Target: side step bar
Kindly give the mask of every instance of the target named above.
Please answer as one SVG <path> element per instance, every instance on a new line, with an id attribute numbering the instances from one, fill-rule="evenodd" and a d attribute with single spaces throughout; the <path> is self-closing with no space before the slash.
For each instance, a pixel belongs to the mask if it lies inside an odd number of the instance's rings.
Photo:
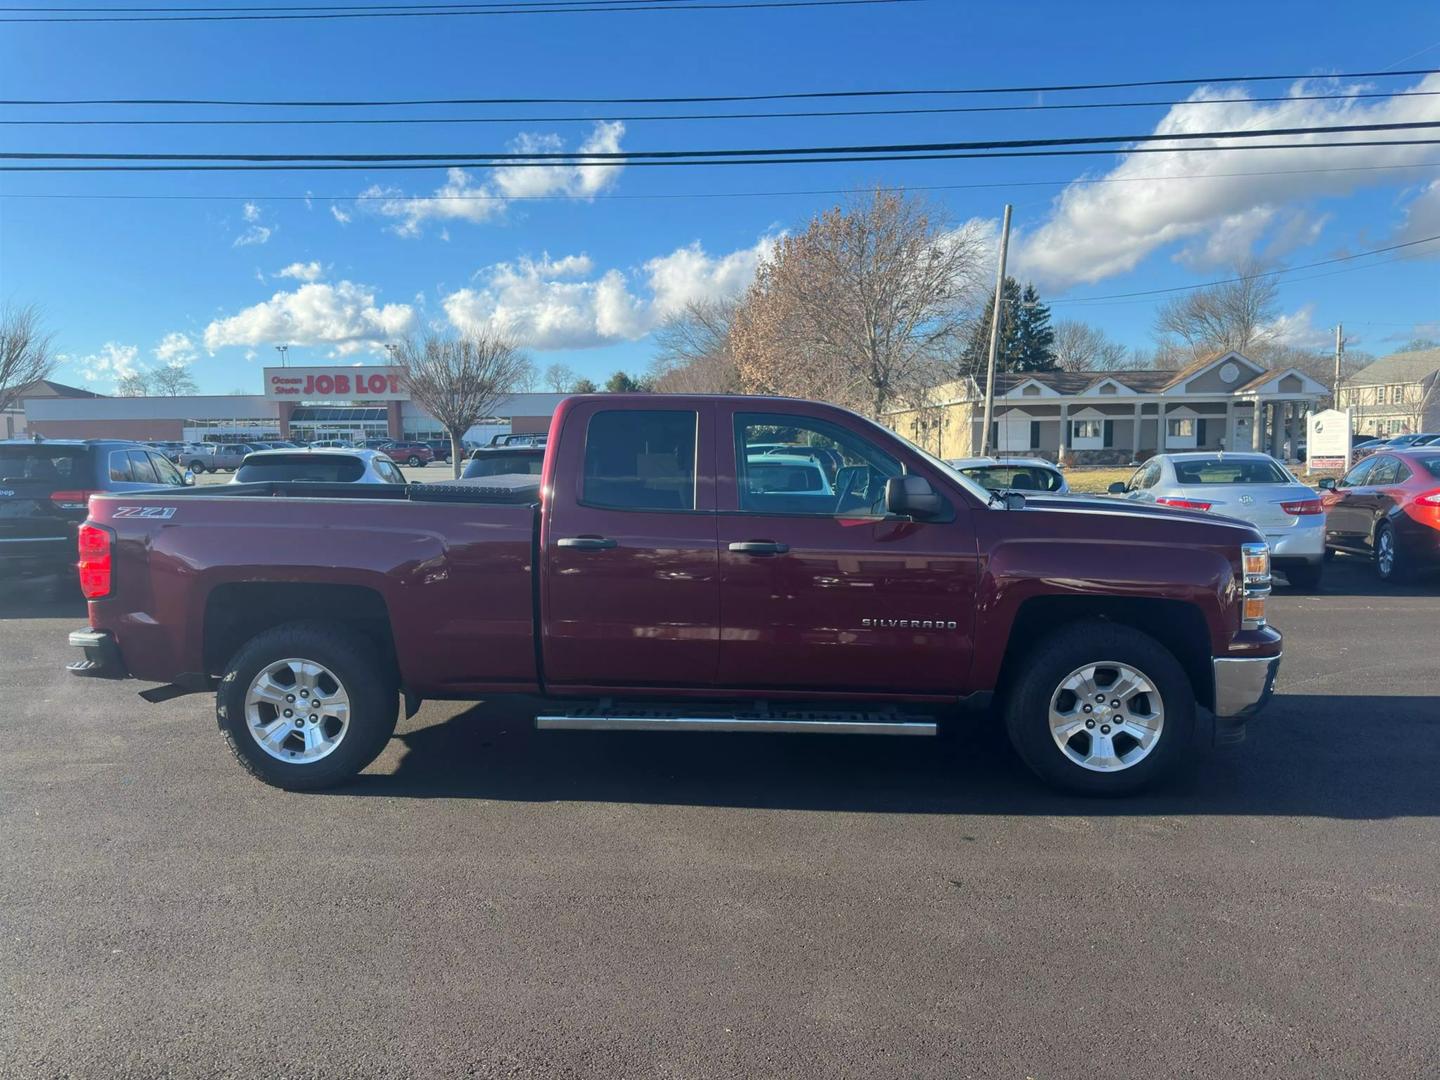
<path id="1" fill-rule="evenodd" d="M 539 715 L 534 724 L 538 730 L 744 732 L 934 736 L 938 726 L 932 719 L 898 720 L 887 719 L 881 714 L 820 714 L 810 717 L 801 714 L 744 716 L 740 715 L 689 716 L 631 715 L 596 711 L 564 715 Z"/>

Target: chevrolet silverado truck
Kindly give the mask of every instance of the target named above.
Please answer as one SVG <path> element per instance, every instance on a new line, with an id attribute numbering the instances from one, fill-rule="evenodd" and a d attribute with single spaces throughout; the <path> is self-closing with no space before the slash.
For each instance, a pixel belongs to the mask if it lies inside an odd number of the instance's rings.
<path id="1" fill-rule="evenodd" d="M 847 733 L 923 736 L 975 709 L 1003 723 L 1018 754 L 1044 781 L 1075 793 L 1122 794 L 1152 782 L 1191 758 L 1211 716 L 1217 740 L 1235 740 L 1272 691 L 1282 638 L 1266 621 L 1269 551 L 1253 525 L 1205 514 L 1105 499 L 990 493 L 891 431 L 839 407 L 785 398 L 638 395 L 570 396 L 556 411 L 541 473 L 399 487 L 271 483 L 92 498 L 77 544 L 90 625 L 69 638 L 85 655 L 69 667 L 78 676 L 129 677 L 164 685 L 141 692 L 151 702 L 195 691 L 215 693 L 218 726 L 241 764 L 265 783 L 299 791 L 344 783 L 368 765 L 422 700 L 524 696 L 542 729 Z M 755 467 L 774 444 L 812 449 L 827 476 Z"/>

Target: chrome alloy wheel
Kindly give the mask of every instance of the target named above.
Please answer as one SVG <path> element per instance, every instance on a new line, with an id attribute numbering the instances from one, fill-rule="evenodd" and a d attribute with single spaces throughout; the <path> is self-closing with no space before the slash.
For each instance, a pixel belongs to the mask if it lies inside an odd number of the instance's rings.
<path id="1" fill-rule="evenodd" d="M 1093 772 L 1117 772 L 1133 766 L 1148 756 L 1158 743 L 1164 727 L 1164 704 L 1154 682 L 1133 666 L 1111 660 L 1084 665 L 1063 678 L 1052 695 L 1049 711 L 1050 730 L 1057 747 L 1074 763 Z"/>
<path id="2" fill-rule="evenodd" d="M 1395 546 L 1393 532 L 1387 527 L 1380 530 L 1377 537 L 1376 558 L 1378 570 L 1381 576 L 1387 578 L 1393 573 L 1395 566 Z"/>
<path id="3" fill-rule="evenodd" d="M 262 750 L 275 759 L 294 764 L 309 764 L 324 758 L 339 746 L 349 728 L 350 702 L 346 688 L 331 671 L 317 662 L 300 658 L 286 658 L 267 665 L 252 680 L 245 696 L 245 714 L 247 730 Z"/>

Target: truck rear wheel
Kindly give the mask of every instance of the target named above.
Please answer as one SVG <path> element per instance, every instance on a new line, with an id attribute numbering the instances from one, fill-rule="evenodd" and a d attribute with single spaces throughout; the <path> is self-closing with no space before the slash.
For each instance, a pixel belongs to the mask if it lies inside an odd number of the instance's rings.
<path id="1" fill-rule="evenodd" d="M 217 722 L 235 756 L 248 771 L 267 784 L 296 792 L 336 786 L 353 778 L 379 755 L 395 730 L 398 710 L 398 693 L 374 647 L 365 637 L 342 627 L 316 622 L 296 622 L 269 629 L 246 642 L 227 663 L 217 695 Z"/>
<path id="2" fill-rule="evenodd" d="M 1010 740 L 1023 761 L 1048 784 L 1068 792 L 1100 796 L 1129 794 L 1173 771 L 1193 744 L 1195 707 L 1193 687 L 1176 657 L 1158 641 L 1133 628 L 1104 622 L 1086 622 L 1066 626 L 1041 641 L 1028 656 L 1006 699 L 1005 720 Z"/>

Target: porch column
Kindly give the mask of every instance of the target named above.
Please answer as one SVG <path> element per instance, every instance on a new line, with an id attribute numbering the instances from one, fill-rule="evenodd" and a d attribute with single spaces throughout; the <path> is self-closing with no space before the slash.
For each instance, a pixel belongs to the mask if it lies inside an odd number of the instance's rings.
<path id="1" fill-rule="evenodd" d="M 1261 450 L 1261 442 L 1264 419 L 1264 404 L 1257 398 L 1253 404 L 1251 421 L 1251 450 L 1257 452 Z"/>
<path id="2" fill-rule="evenodd" d="M 1132 439 L 1132 460 L 1138 458 L 1140 447 L 1140 434 L 1142 422 L 1142 403 L 1136 402 L 1133 408 Z"/>
<path id="3" fill-rule="evenodd" d="M 1070 442 L 1069 402 L 1061 402 L 1059 448 L 1056 455 L 1060 462 L 1068 462 L 1069 457 L 1068 453 Z"/>
<path id="4" fill-rule="evenodd" d="M 1164 453 L 1167 449 L 1168 422 L 1167 417 L 1167 404 L 1162 400 L 1157 406 L 1157 453 Z"/>
<path id="5" fill-rule="evenodd" d="M 1225 429 L 1220 446 L 1222 450 L 1233 450 L 1235 441 L 1234 402 L 1233 398 L 1226 401 L 1225 422 Z"/>
<path id="6" fill-rule="evenodd" d="M 1293 429 L 1294 411 L 1294 403 L 1288 401 L 1283 404 L 1283 415 L 1284 441 L 1281 448 L 1284 454 L 1284 460 L 1290 460 L 1294 453 L 1295 442 Z"/>

